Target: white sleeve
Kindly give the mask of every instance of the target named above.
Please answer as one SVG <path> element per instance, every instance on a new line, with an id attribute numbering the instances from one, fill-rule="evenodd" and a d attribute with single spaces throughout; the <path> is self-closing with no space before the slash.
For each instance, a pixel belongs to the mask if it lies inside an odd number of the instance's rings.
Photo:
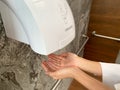
<path id="1" fill-rule="evenodd" d="M 120 90 L 120 83 L 114 85 L 115 89 L 116 90 Z"/>
<path id="2" fill-rule="evenodd" d="M 120 83 L 120 64 L 104 63 L 100 62 L 102 70 L 102 74 L 103 82 L 104 83 L 113 88 L 114 88 L 114 85 Z"/>

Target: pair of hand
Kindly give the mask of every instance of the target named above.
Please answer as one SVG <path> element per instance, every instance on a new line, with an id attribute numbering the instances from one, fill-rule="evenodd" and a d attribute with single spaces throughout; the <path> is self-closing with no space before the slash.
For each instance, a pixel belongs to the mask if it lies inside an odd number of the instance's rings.
<path id="1" fill-rule="evenodd" d="M 70 78 L 74 78 L 74 74 L 78 68 L 76 67 L 77 65 L 78 60 L 79 60 L 77 55 L 76 55 L 72 53 L 64 53 L 59 55 L 53 54 L 48 55 L 48 60 L 43 62 L 42 61 L 42 66 L 46 73 L 47 74 L 53 78 L 56 79 Z"/>

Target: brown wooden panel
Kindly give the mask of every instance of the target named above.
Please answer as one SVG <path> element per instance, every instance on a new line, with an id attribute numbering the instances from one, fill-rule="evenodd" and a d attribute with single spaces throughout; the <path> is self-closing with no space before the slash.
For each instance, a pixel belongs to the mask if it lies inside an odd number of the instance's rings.
<path id="1" fill-rule="evenodd" d="M 75 80 L 74 79 L 69 89 L 70 90 L 89 90 L 87 89 L 82 85 Z"/>
<path id="2" fill-rule="evenodd" d="M 119 13 L 120 7 L 120 0 L 93 0 L 93 2 L 90 16 L 90 20 L 88 34 L 90 38 L 90 39 L 87 44 L 86 46 L 85 53 L 84 57 L 91 60 L 100 61 L 111 62 L 115 62 L 115 60 L 117 56 L 118 51 L 120 48 L 120 42 L 115 41 L 111 40 L 104 39 L 92 36 L 91 34 L 93 30 L 97 31 L 98 34 L 106 35 L 108 36 L 120 38 L 120 11 Z"/>

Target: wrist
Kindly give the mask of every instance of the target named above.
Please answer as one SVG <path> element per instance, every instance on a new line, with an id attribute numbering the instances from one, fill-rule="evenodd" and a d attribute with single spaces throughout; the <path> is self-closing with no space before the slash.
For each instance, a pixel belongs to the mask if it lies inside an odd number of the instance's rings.
<path id="1" fill-rule="evenodd" d="M 77 75 L 80 70 L 78 67 L 74 67 L 72 71 L 71 69 L 72 73 L 71 71 L 72 78 L 76 79 L 77 77 Z"/>
<path id="2" fill-rule="evenodd" d="M 81 70 L 82 68 L 85 64 L 86 59 L 79 57 L 76 59 L 75 66 L 80 68 Z"/>

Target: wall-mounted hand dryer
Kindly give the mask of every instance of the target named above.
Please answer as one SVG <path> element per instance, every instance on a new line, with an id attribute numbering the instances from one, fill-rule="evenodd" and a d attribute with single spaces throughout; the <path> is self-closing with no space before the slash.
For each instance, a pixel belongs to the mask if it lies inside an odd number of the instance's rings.
<path id="1" fill-rule="evenodd" d="M 74 39 L 75 35 L 75 26 L 73 16 L 70 8 L 66 0 L 0 0 L 0 11 L 3 21 L 5 29 L 7 36 L 11 38 L 25 43 L 30 45 L 32 49 L 36 52 L 40 54 L 47 55 L 56 51 L 66 46 L 67 45 Z"/>

